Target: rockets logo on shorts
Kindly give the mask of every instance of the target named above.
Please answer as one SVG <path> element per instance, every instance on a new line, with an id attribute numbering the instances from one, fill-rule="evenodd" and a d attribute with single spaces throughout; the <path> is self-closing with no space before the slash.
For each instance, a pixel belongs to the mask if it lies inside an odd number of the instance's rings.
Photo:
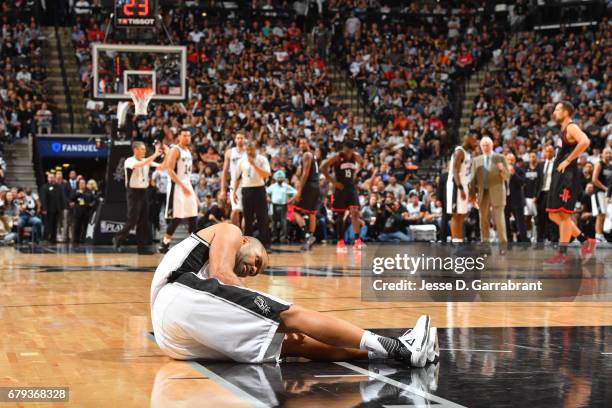
<path id="1" fill-rule="evenodd" d="M 264 298 L 260 296 L 256 296 L 254 300 L 255 305 L 262 311 L 262 314 L 266 316 L 270 314 L 271 310 L 270 306 L 269 306 Z"/>
<path id="2" fill-rule="evenodd" d="M 565 188 L 562 190 L 562 194 L 560 194 L 560 197 L 563 202 L 567 202 L 571 196 L 569 189 Z"/>

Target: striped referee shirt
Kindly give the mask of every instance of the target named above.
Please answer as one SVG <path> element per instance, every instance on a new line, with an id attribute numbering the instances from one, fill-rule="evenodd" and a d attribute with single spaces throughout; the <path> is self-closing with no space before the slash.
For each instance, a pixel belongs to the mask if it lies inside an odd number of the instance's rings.
<path id="1" fill-rule="evenodd" d="M 125 182 L 126 188 L 139 189 L 144 189 L 148 188 L 149 184 L 149 171 L 150 167 L 156 167 L 160 164 L 151 161 L 151 163 L 139 168 L 134 168 L 136 164 L 145 159 L 139 160 L 132 156 L 125 160 L 124 164 L 125 178 Z"/>

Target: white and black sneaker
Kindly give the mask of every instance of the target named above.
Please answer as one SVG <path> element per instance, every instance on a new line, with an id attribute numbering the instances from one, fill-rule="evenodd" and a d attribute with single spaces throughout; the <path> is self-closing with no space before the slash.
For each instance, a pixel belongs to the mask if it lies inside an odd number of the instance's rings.
<path id="1" fill-rule="evenodd" d="M 112 241 L 114 252 L 122 252 L 122 249 L 118 239 L 116 236 L 113 236 Z"/>
<path id="2" fill-rule="evenodd" d="M 438 338 L 437 333 L 437 327 L 430 327 L 428 342 L 427 351 L 427 363 L 436 364 L 438 363 L 440 354 Z"/>
<path id="3" fill-rule="evenodd" d="M 306 251 L 310 250 L 316 241 L 316 237 L 314 235 L 310 235 L 306 240 L 306 241 L 302 247 L 302 250 Z"/>
<path id="4" fill-rule="evenodd" d="M 158 248 L 158 250 L 161 254 L 165 254 L 169 251 L 170 243 L 166 243 L 162 242 Z"/>
<path id="5" fill-rule="evenodd" d="M 431 318 L 427 315 L 421 315 L 413 328 L 408 330 L 401 336 L 398 339 L 403 346 L 395 353 L 394 358 L 401 361 L 408 361 L 412 367 L 424 367 L 427 363 L 430 328 Z"/>

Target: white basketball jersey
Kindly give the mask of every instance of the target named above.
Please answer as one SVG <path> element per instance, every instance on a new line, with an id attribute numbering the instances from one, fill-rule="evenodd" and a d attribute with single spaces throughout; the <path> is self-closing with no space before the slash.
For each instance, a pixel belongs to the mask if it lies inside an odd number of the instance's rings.
<path id="1" fill-rule="evenodd" d="M 246 156 L 246 149 L 245 149 L 241 152 L 238 151 L 238 148 L 234 147 L 230 149 L 230 165 L 229 169 L 230 173 L 230 178 L 231 182 L 230 186 L 233 186 L 233 182 L 235 177 L 235 173 L 237 166 L 238 162 L 244 157 Z"/>
<path id="2" fill-rule="evenodd" d="M 459 150 L 463 151 L 464 155 L 464 159 L 461 165 L 459 173 L 460 179 L 462 185 L 466 186 L 470 183 L 471 179 L 471 156 L 462 146 L 456 147 L 450 160 L 449 167 L 449 176 L 448 178 L 449 182 L 454 182 L 453 175 L 454 163 L 454 159 L 455 153 Z"/>
<path id="3" fill-rule="evenodd" d="M 192 155 L 189 149 L 184 149 L 175 145 L 179 152 L 174 171 L 176 175 L 190 192 L 188 195 L 183 192 L 182 188 L 179 188 L 176 183 L 171 181 L 167 194 L 165 218 L 189 218 L 197 216 L 198 208 L 198 204 L 196 196 L 191 183 L 191 179 L 193 163 Z"/>
<path id="4" fill-rule="evenodd" d="M 191 185 L 191 179 L 193 164 L 193 159 L 191 153 L 188 149 L 184 149 L 176 145 L 178 149 L 180 154 L 177 160 L 175 170 L 177 177 L 186 183 Z"/>

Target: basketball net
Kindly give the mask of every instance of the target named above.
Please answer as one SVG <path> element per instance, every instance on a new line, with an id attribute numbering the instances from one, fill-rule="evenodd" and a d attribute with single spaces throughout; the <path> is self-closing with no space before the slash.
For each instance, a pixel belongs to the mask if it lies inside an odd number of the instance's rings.
<path id="1" fill-rule="evenodd" d="M 128 109 L 132 104 L 135 108 L 135 115 L 139 116 L 147 114 L 147 107 L 154 94 L 153 89 L 151 88 L 130 88 L 127 93 L 131 96 L 133 102 L 122 101 L 118 103 L 117 110 L 118 127 L 122 128 L 125 123 L 127 116 Z"/>
<path id="2" fill-rule="evenodd" d="M 152 88 L 132 88 L 127 91 L 131 97 L 135 107 L 135 115 L 146 115 L 148 105 L 154 93 Z"/>

